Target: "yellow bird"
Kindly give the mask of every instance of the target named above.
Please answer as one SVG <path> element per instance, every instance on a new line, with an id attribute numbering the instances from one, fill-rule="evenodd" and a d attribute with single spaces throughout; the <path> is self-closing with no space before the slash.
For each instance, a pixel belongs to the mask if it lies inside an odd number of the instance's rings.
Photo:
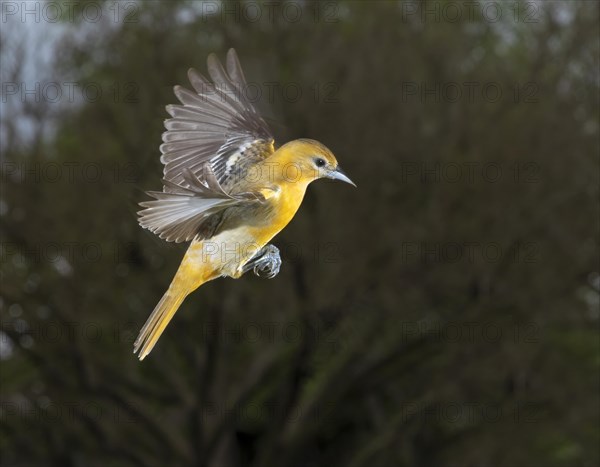
<path id="1" fill-rule="evenodd" d="M 247 85 L 236 52 L 231 48 L 227 54 L 226 71 L 213 53 L 208 57 L 207 66 L 212 83 L 192 68 L 187 73 L 195 92 L 175 85 L 174 92 L 182 105 L 168 105 L 167 110 L 172 118 L 165 120 L 161 161 L 164 165 L 163 191 L 147 193 L 155 199 L 139 203 L 144 209 L 138 212 L 140 225 L 167 241 L 191 243 L 169 287 L 141 330 L 134 344 L 134 351 L 142 361 L 150 352 L 186 296 L 208 281 L 224 276 L 238 278 L 247 271 L 254 270 L 255 274 L 272 278 L 279 272 L 281 261 L 278 248 L 268 242 L 289 223 L 299 208 L 309 183 L 320 178 L 336 179 L 355 185 L 340 169 L 334 155 L 321 143 L 308 139 L 300 139 L 289 142 L 276 150 L 269 128 L 246 97 Z"/>

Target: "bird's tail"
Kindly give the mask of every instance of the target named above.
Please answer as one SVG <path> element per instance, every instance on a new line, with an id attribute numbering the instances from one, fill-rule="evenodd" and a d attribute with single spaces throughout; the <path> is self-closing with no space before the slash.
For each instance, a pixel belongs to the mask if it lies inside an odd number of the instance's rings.
<path id="1" fill-rule="evenodd" d="M 194 240 L 188 249 L 168 289 L 155 308 L 141 330 L 134 344 L 134 353 L 138 353 L 139 360 L 143 360 L 151 351 L 185 298 L 192 292 L 205 283 L 221 276 L 219 268 L 215 268 L 213 263 L 209 261 L 198 261 L 204 253 L 204 246 L 202 242 Z"/>
<path id="2" fill-rule="evenodd" d="M 139 360 L 143 360 L 148 355 L 155 345 L 159 338 L 189 292 L 185 288 L 177 287 L 173 283 L 158 303 L 141 330 L 134 344 L 134 353 L 138 353 Z"/>

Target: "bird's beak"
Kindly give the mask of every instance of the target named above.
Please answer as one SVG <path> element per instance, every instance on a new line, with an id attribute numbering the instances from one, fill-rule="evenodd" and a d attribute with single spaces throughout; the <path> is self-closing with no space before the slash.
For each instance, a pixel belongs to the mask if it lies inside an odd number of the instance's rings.
<path id="1" fill-rule="evenodd" d="M 335 170 L 330 172 L 327 176 L 327 178 L 333 179 L 345 182 L 350 184 L 356 187 L 356 185 L 339 167 Z"/>

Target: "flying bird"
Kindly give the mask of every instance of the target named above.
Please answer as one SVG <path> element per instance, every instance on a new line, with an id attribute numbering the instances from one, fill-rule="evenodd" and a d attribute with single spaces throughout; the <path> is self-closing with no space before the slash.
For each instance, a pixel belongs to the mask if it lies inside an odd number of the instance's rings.
<path id="1" fill-rule="evenodd" d="M 165 108 L 171 117 L 164 122 L 166 130 L 162 136 L 163 190 L 146 193 L 154 199 L 140 203 L 144 209 L 138 212 L 140 225 L 169 242 L 191 242 L 169 287 L 142 328 L 134 344 L 134 351 L 141 361 L 148 355 L 185 298 L 204 283 L 220 277 L 238 278 L 252 269 L 256 275 L 271 278 L 278 274 L 281 264 L 279 249 L 268 242 L 288 224 L 300 207 L 308 185 L 319 178 L 337 179 L 355 185 L 341 170 L 335 157 L 322 143 L 308 139 L 300 139 L 289 142 L 276 149 L 272 133 L 246 96 L 247 84 L 235 50 L 231 48 L 227 53 L 225 70 L 214 53 L 207 58 L 207 69 L 212 82 L 192 68 L 187 72 L 194 92 L 177 85 L 173 90 L 181 105 L 169 105 Z"/>

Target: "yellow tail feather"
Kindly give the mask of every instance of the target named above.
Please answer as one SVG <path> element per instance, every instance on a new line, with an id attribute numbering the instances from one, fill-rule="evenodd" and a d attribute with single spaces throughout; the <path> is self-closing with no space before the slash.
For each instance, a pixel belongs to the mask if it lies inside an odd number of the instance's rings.
<path id="1" fill-rule="evenodd" d="M 134 344 L 134 353 L 138 353 L 139 360 L 143 360 L 151 351 L 185 298 L 192 292 L 205 283 L 221 276 L 219 268 L 214 268 L 212 263 L 200 260 L 203 250 L 203 242 L 194 240 L 188 249 L 167 291 L 158 303 L 141 330 Z"/>
<path id="2" fill-rule="evenodd" d="M 173 287 L 169 287 L 142 328 L 134 344 L 134 353 L 139 352 L 138 359 L 143 360 L 152 350 L 159 338 L 187 295 L 188 291 Z"/>

